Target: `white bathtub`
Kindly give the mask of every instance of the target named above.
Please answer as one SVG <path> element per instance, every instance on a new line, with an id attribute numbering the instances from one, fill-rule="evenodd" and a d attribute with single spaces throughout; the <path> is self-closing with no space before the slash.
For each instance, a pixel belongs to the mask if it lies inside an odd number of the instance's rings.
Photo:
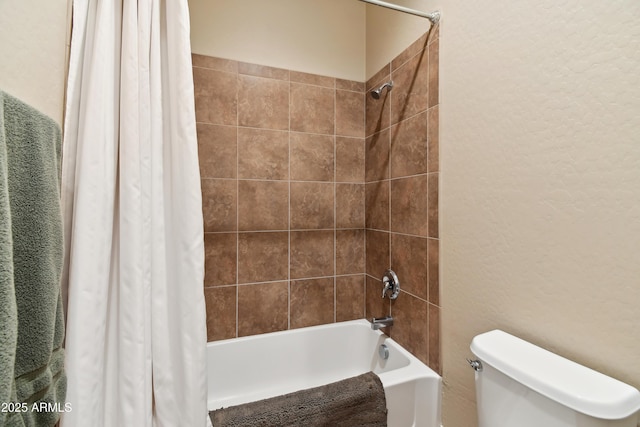
<path id="1" fill-rule="evenodd" d="M 368 321 L 363 319 L 214 342 L 207 344 L 208 364 L 208 409 L 212 410 L 276 396 L 337 381 L 371 371 L 379 375 L 385 391 L 388 413 L 388 426 L 393 427 L 441 427 L 441 377 L 394 341 L 379 331 L 372 330 Z M 384 361 L 377 351 L 383 342 L 389 348 L 389 357 Z"/>

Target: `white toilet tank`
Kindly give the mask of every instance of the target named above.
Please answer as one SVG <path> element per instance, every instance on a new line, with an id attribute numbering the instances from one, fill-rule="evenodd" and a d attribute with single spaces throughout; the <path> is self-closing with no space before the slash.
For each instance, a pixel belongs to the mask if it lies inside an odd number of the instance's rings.
<path id="1" fill-rule="evenodd" d="M 543 349 L 500 330 L 495 330 L 477 336 L 472 340 L 471 351 L 479 359 L 481 366 L 476 368 L 475 379 L 479 427 L 637 427 L 640 408 L 640 392 L 633 387 Z"/>

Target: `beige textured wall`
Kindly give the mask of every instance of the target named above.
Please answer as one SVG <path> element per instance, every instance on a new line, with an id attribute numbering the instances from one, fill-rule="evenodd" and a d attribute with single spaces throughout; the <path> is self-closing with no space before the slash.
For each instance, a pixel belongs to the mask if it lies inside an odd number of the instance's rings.
<path id="1" fill-rule="evenodd" d="M 189 0 L 191 19 L 191 34 L 192 52 L 199 54 L 230 59 L 357 81 L 365 81 L 365 50 L 365 4 L 354 0 Z"/>
<path id="2" fill-rule="evenodd" d="M 640 3 L 634 0 L 610 2 L 605 6 L 596 0 L 530 0 L 517 2 L 448 2 L 444 8 L 441 36 L 441 236 L 444 375 L 445 381 L 444 414 L 445 427 L 471 427 L 475 425 L 473 375 L 464 358 L 470 355 L 468 344 L 475 334 L 498 327 L 640 388 L 640 328 L 640 28 Z"/>
<path id="3" fill-rule="evenodd" d="M 0 2 L 0 56 L 2 65 L 0 67 L 0 88 L 38 109 L 60 123 L 62 123 L 65 76 L 65 57 L 67 41 L 67 0 L 38 1 L 34 0 L 8 0 Z"/>

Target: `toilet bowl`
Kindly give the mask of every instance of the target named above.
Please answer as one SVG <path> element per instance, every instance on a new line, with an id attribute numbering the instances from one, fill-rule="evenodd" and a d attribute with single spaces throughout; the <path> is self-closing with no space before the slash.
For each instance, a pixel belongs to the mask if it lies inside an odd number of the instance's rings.
<path id="1" fill-rule="evenodd" d="M 471 344 L 471 351 L 478 359 L 469 361 L 475 371 L 475 382 L 479 427 L 637 427 L 640 408 L 640 393 L 636 388 L 557 355 L 500 330 L 494 330 L 474 337 Z"/>

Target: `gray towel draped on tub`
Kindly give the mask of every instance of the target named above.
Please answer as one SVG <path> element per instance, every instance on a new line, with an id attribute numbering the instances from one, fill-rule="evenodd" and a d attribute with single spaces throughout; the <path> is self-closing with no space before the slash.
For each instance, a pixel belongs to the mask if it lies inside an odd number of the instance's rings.
<path id="1" fill-rule="evenodd" d="M 61 132 L 56 122 L 12 96 L 0 91 L 0 402 L 5 410 L 0 412 L 0 426 L 53 426 L 57 421 L 64 406 L 66 379 L 63 368 L 64 353 L 62 348 L 64 329 L 60 289 L 63 253 L 62 223 L 60 201 L 60 178 Z"/>
<path id="2" fill-rule="evenodd" d="M 385 393 L 377 374 L 370 372 L 352 378 L 321 386 L 251 403 L 210 411 L 210 417 L 214 427 L 297 427 L 301 426 L 310 427 L 382 427 L 387 426 L 387 414 Z"/>

